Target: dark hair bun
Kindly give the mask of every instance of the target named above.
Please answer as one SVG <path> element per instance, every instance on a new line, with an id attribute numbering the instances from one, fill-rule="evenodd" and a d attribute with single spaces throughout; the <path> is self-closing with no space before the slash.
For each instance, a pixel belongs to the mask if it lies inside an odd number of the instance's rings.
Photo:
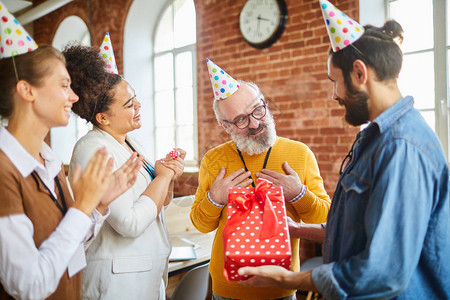
<path id="1" fill-rule="evenodd" d="M 396 21 L 391 19 L 391 20 L 386 21 L 383 27 L 382 28 L 383 32 L 384 32 L 391 37 L 390 38 L 394 40 L 399 42 L 401 44 L 403 41 L 403 29 L 401 25 Z"/>

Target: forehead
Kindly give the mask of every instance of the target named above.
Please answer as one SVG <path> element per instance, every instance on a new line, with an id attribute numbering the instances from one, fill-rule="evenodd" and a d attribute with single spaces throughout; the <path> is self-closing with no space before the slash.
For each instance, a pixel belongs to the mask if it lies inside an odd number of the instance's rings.
<path id="1" fill-rule="evenodd" d="M 57 59 L 49 59 L 46 63 L 48 68 L 50 69 L 50 72 L 48 73 L 47 80 L 70 80 L 70 76 L 66 68 L 65 64 L 61 61 Z"/>
<path id="2" fill-rule="evenodd" d="M 338 68 L 333 65 L 332 61 L 331 56 L 329 56 L 327 62 L 328 75 L 331 79 L 336 80 L 336 78 L 342 75 L 342 71 Z"/>
<path id="3" fill-rule="evenodd" d="M 117 84 L 115 88 L 115 94 L 114 98 L 119 101 L 126 101 L 133 97 L 135 92 L 134 91 L 130 84 L 125 80 L 123 80 Z"/>
<path id="4" fill-rule="evenodd" d="M 239 89 L 231 96 L 224 100 L 219 100 L 218 107 L 223 118 L 227 120 L 231 120 L 237 116 L 250 113 L 254 107 L 260 103 L 260 99 L 258 97 L 258 93 L 252 88 L 246 85 L 241 85 Z"/>

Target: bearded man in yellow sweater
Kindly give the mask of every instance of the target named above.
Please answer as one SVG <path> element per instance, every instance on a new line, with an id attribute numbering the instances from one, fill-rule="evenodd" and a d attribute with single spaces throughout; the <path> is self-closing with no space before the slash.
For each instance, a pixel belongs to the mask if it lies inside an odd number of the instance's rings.
<path id="1" fill-rule="evenodd" d="M 229 188 L 253 185 L 257 178 L 264 178 L 283 188 L 286 204 L 287 215 L 295 221 L 309 223 L 325 223 L 331 201 L 324 188 L 317 163 L 313 153 L 305 144 L 276 136 L 274 120 L 258 87 L 253 83 L 235 80 L 211 61 L 207 59 L 210 76 L 215 97 L 213 106 L 218 122 L 233 139 L 208 151 L 202 160 L 199 175 L 199 184 L 190 216 L 193 224 L 201 232 L 207 233 L 217 229 L 213 245 L 209 270 L 212 278 L 213 300 L 243 299 L 271 299 L 296 300 L 295 291 L 272 287 L 251 287 L 242 285 L 234 281 L 227 282 L 223 274 L 224 268 L 222 234 L 227 218 L 227 211 L 226 207 Z M 299 271 L 299 238 L 291 238 L 292 257 L 291 270 Z"/>

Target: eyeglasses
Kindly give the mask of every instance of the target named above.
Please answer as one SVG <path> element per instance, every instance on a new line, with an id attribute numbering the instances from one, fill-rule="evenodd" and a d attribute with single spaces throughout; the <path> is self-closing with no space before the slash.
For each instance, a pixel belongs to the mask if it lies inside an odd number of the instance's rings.
<path id="1" fill-rule="evenodd" d="M 250 114 L 243 116 L 239 116 L 237 120 L 233 122 L 232 122 L 225 120 L 221 120 L 226 123 L 235 125 L 238 129 L 243 129 L 247 128 L 250 124 L 250 117 L 251 115 L 254 119 L 259 120 L 265 117 L 266 113 L 266 102 L 261 105 L 256 107 Z"/>

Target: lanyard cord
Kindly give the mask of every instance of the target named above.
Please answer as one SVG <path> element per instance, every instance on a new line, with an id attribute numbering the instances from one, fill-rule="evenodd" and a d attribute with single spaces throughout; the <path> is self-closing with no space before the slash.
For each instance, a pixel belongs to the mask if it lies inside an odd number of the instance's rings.
<path id="1" fill-rule="evenodd" d="M 272 147 L 270 147 L 265 157 L 264 163 L 262 169 L 265 169 L 271 152 Z M 248 171 L 248 169 L 246 165 L 245 161 L 240 150 L 236 147 L 237 150 L 241 160 L 242 161 L 244 165 L 245 171 Z M 255 187 L 255 182 L 254 184 L 253 180 L 250 174 L 249 179 L 251 179 L 252 181 L 252 187 Z"/>
<path id="2" fill-rule="evenodd" d="M 152 180 L 155 178 L 155 172 L 153 167 L 145 160 L 143 160 L 143 167 L 147 172 Z M 139 157 L 139 155 L 140 155 L 128 141 L 129 140 L 125 140 L 126 144 L 129 146 L 132 151 L 137 153 Z"/>
<path id="3" fill-rule="evenodd" d="M 59 181 L 57 175 L 54 180 L 58 189 L 59 194 L 61 199 L 62 207 L 61 205 L 50 190 L 37 173 L 38 172 L 34 171 L 33 172 L 38 178 L 40 182 L 41 182 L 48 192 L 50 197 L 62 214 L 65 215 L 67 211 L 67 206 L 65 200 L 64 194 L 63 193 L 62 188 Z"/>

